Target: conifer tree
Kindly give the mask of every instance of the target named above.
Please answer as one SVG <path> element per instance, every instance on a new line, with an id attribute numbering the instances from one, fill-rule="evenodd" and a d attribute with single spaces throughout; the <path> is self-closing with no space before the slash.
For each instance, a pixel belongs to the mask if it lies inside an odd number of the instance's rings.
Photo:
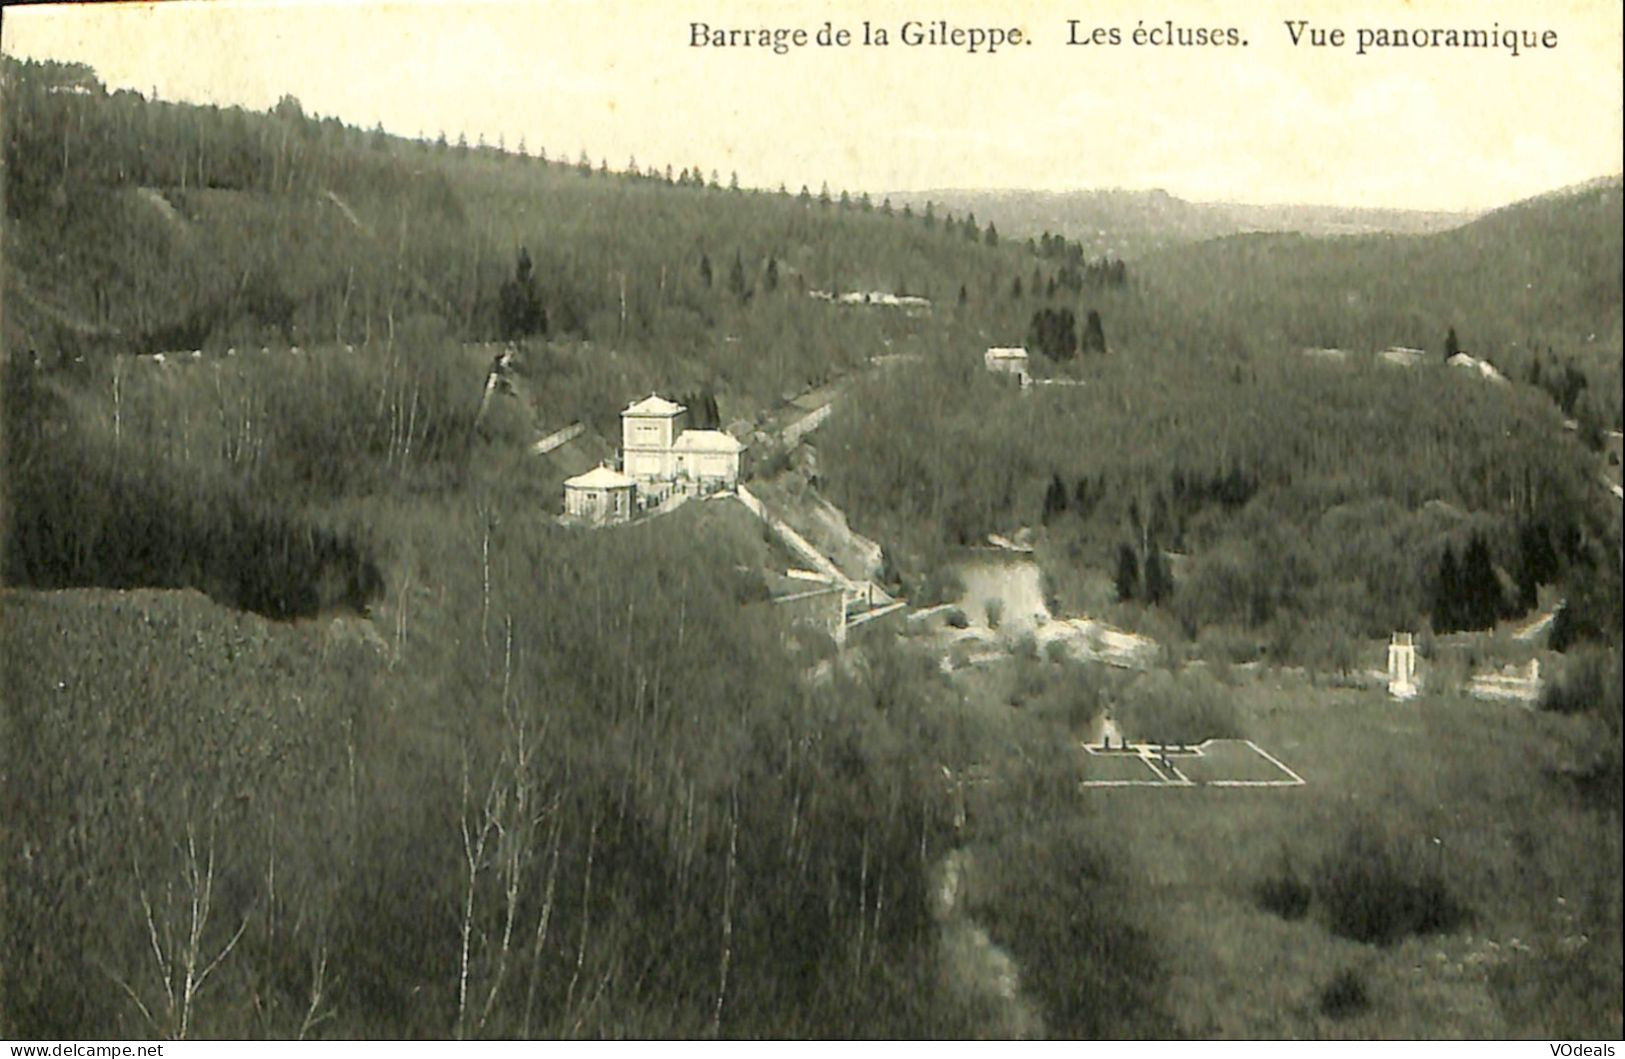
<path id="1" fill-rule="evenodd" d="M 1148 603 L 1156 605 L 1171 597 L 1174 587 L 1171 572 L 1159 545 L 1154 540 L 1149 547 L 1144 566 L 1145 578 L 1145 598 Z"/>
<path id="2" fill-rule="evenodd" d="M 1135 598 L 1139 582 L 1139 565 L 1133 546 L 1125 542 L 1119 546 L 1115 584 L 1118 601 L 1128 601 Z"/>
<path id="3" fill-rule="evenodd" d="M 1066 511 L 1068 504 L 1068 493 L 1058 473 L 1053 473 L 1051 481 L 1044 496 L 1042 516 L 1044 523 L 1048 524 L 1053 517 Z"/>
<path id="4" fill-rule="evenodd" d="M 502 339 L 513 340 L 537 334 L 545 334 L 547 330 L 547 317 L 533 273 L 533 264 L 526 248 L 522 246 L 517 254 L 514 277 L 499 289 L 498 306 L 498 326 Z"/>
<path id="5" fill-rule="evenodd" d="M 1500 587 L 1489 553 L 1487 544 L 1482 536 L 1475 533 L 1464 552 L 1458 573 L 1461 591 L 1461 613 L 1464 629 L 1490 629 L 1499 618 L 1503 608 Z"/>
<path id="6" fill-rule="evenodd" d="M 1087 316 L 1082 343 L 1083 351 L 1087 353 L 1106 353 L 1106 341 L 1104 336 L 1102 320 L 1098 311 L 1091 309 Z"/>
<path id="7" fill-rule="evenodd" d="M 1447 544 L 1440 559 L 1433 600 L 1432 615 L 1434 629 L 1439 632 L 1453 632 L 1461 627 L 1459 606 L 1460 580 L 1453 549 Z"/>

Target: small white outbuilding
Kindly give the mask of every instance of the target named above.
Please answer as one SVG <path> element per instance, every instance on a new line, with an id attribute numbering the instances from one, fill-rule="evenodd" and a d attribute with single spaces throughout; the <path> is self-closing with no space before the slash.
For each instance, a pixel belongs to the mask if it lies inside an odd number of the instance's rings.
<path id="1" fill-rule="evenodd" d="M 564 481 L 565 513 L 572 517 L 595 523 L 627 522 L 632 516 L 635 484 L 633 479 L 607 466 L 601 466 Z"/>

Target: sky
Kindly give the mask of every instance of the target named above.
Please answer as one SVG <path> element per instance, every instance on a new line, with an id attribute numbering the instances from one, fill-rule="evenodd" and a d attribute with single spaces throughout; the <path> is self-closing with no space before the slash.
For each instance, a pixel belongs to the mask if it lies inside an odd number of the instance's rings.
<path id="1" fill-rule="evenodd" d="M 1160 188 L 1190 200 L 1480 210 L 1622 170 L 1621 5 L 1614 0 L 1259 0 L 1248 4 L 1168 0 L 1153 9 L 1119 0 L 837 0 L 817 4 L 776 0 L 239 3 L 199 2 L 46 5 L 7 9 L 0 42 L 9 55 L 88 62 L 107 84 L 169 99 L 264 109 L 291 93 L 307 111 L 408 136 L 465 135 L 575 159 L 716 170 L 749 186 L 884 192 L 949 188 L 1045 189 Z M 1356 47 L 1359 30 L 1511 30 L 1555 34 L 1555 45 L 1510 54 L 1506 48 Z M 972 53 L 966 45 L 904 45 L 900 28 L 941 21 L 951 28 L 1019 30 L 1028 42 Z M 696 21 L 714 29 L 805 29 L 809 42 L 782 55 L 757 46 L 693 46 Z M 1233 28 L 1238 44 L 1215 47 L 1135 44 L 1134 29 L 1169 28 Z M 1288 20 L 1347 34 L 1342 46 L 1291 42 Z M 854 34 L 847 47 L 816 44 L 824 24 Z M 860 44 L 865 21 L 891 37 L 886 47 Z M 1096 30 L 1118 33 L 1121 44 L 1070 44 Z"/>

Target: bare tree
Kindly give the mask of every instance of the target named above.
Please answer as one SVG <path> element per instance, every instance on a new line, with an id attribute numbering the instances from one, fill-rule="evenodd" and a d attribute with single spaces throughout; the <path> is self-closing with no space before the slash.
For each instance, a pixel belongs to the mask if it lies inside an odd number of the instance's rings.
<path id="1" fill-rule="evenodd" d="M 244 934 L 250 918 L 247 911 L 228 938 L 216 948 L 205 941 L 215 908 L 217 804 L 209 810 L 207 831 L 200 850 L 196 827 L 188 814 L 184 846 L 176 846 L 181 859 L 179 886 L 174 879 L 165 882 L 157 901 L 136 857 L 132 861 L 152 961 L 151 969 L 156 991 L 141 989 L 125 978 L 112 976 L 154 1031 L 169 1039 L 184 1040 L 192 1029 L 199 996 L 212 974 L 227 960 Z"/>

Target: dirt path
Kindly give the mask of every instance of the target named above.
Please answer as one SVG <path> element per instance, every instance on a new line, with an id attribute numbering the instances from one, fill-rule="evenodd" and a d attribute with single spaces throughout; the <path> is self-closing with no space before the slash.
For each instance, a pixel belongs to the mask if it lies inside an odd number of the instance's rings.
<path id="1" fill-rule="evenodd" d="M 1556 612 L 1556 607 L 1536 616 L 1530 621 L 1513 631 L 1512 638 L 1518 641 L 1527 641 L 1532 640 L 1548 629 L 1554 620 Z"/>

